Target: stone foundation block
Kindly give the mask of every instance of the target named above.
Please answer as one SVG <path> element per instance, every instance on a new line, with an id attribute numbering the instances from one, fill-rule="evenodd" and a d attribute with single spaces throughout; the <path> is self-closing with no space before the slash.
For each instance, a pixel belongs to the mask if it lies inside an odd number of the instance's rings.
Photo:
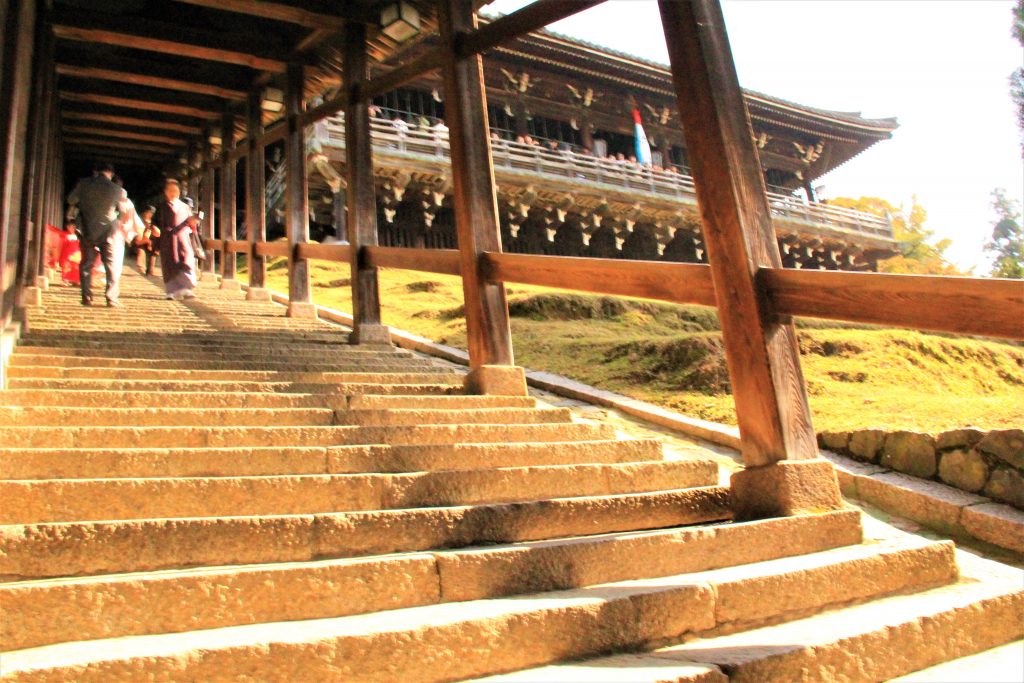
<path id="1" fill-rule="evenodd" d="M 1019 470 L 1024 468 L 1024 430 L 1018 429 L 990 431 L 980 442 L 978 448 L 983 452 L 994 456 Z"/>
<path id="2" fill-rule="evenodd" d="M 1000 466 L 993 471 L 984 490 L 984 495 L 996 500 L 1007 503 L 1020 509 L 1024 509 L 1024 478 L 1018 471 Z"/>
<path id="3" fill-rule="evenodd" d="M 935 440 L 930 435 L 907 431 L 900 431 L 889 434 L 885 441 L 884 449 L 881 459 L 881 464 L 892 469 L 926 479 L 933 477 L 936 472 L 936 459 Z"/>
<path id="4" fill-rule="evenodd" d="M 886 433 L 881 430 L 860 430 L 854 432 L 851 437 L 848 448 L 851 455 L 865 461 L 872 462 L 877 462 L 878 455 L 885 440 Z"/>
<path id="5" fill-rule="evenodd" d="M 287 316 L 292 318 L 313 319 L 318 319 L 317 310 L 315 304 L 308 302 L 290 302 L 288 305 Z"/>
<path id="6" fill-rule="evenodd" d="M 264 288 L 254 287 L 249 286 L 246 295 L 246 300 L 250 301 L 267 302 L 271 301 L 272 299 L 270 291 Z"/>
<path id="7" fill-rule="evenodd" d="M 472 370 L 466 376 L 464 385 L 467 393 L 484 395 L 524 396 L 528 395 L 524 368 L 516 366 L 483 365 Z"/>
<path id="8" fill-rule="evenodd" d="M 219 288 L 222 290 L 240 291 L 241 287 L 240 283 L 236 279 L 231 278 L 227 279 L 221 279 Z"/>
<path id="9" fill-rule="evenodd" d="M 843 505 L 836 473 L 831 463 L 823 459 L 781 461 L 771 465 L 749 468 L 733 474 L 731 478 L 732 504 L 736 521 L 824 512 L 842 509 Z"/>
<path id="10" fill-rule="evenodd" d="M 984 486 L 989 476 L 988 467 L 980 454 L 972 450 L 961 450 L 957 449 L 943 454 L 939 466 L 939 476 L 942 481 L 962 490 L 974 493 L 980 491 Z"/>
<path id="11" fill-rule="evenodd" d="M 37 276 L 35 279 L 36 285 L 39 289 L 44 291 L 48 290 L 49 286 L 49 281 L 48 277 L 44 276 Z"/>
<path id="12" fill-rule="evenodd" d="M 352 332 L 349 336 L 350 344 L 367 345 L 391 345 L 390 329 L 385 325 L 379 324 L 364 324 L 356 324 Z"/>
<path id="13" fill-rule="evenodd" d="M 939 450 L 946 450 L 956 448 L 968 448 L 972 447 L 980 441 L 986 433 L 976 428 L 969 428 L 957 429 L 940 433 L 936 438 L 936 448 Z"/>
<path id="14" fill-rule="evenodd" d="M 1024 512 L 1000 504 L 984 504 L 964 508 L 961 519 L 964 528 L 975 537 L 1002 547 L 1024 554 Z"/>
<path id="15" fill-rule="evenodd" d="M 23 298 L 23 306 L 42 306 L 42 289 L 38 287 L 28 287 L 24 289 Z"/>
<path id="16" fill-rule="evenodd" d="M 843 452 L 847 451 L 850 441 L 851 436 L 849 432 L 842 431 L 838 432 L 824 431 L 818 434 L 818 442 L 820 447 L 839 452 Z"/>

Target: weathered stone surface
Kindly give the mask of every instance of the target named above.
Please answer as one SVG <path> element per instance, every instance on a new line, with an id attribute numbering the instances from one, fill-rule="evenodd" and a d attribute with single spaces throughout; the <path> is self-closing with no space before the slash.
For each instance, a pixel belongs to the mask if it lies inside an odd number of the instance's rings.
<path id="1" fill-rule="evenodd" d="M 939 476 L 942 481 L 963 490 L 971 492 L 978 492 L 983 488 L 989 477 L 989 469 L 983 457 L 974 450 L 962 450 L 958 449 L 942 454 L 939 466 Z"/>
<path id="2" fill-rule="evenodd" d="M 936 436 L 936 446 L 937 450 L 947 450 L 953 448 L 968 448 L 972 447 L 980 441 L 985 435 L 985 431 L 975 428 L 968 427 L 968 428 L 950 430 L 941 433 Z"/>
<path id="3" fill-rule="evenodd" d="M 877 462 L 879 453 L 885 441 L 886 432 L 882 430 L 870 429 L 854 431 L 851 436 L 848 448 L 850 454 L 862 460 L 873 462 Z"/>
<path id="4" fill-rule="evenodd" d="M 750 468 L 734 473 L 731 478 L 732 504 L 736 520 L 758 519 L 769 517 L 822 512 L 841 509 L 842 499 L 835 471 L 831 463 L 823 459 L 781 461 L 772 465 Z"/>
<path id="5" fill-rule="evenodd" d="M 984 490 L 984 494 L 995 500 L 1010 504 L 1020 509 L 1024 509 L 1024 477 L 1018 471 L 1005 467 L 998 467 L 992 473 Z"/>
<path id="6" fill-rule="evenodd" d="M 924 478 L 932 478 L 936 472 L 936 463 L 935 440 L 930 435 L 907 431 L 897 431 L 889 434 L 885 440 L 881 457 L 881 464 L 901 472 Z"/>
<path id="7" fill-rule="evenodd" d="M 850 432 L 841 431 L 837 432 L 829 431 L 823 431 L 818 434 L 818 441 L 820 447 L 843 453 L 848 448 L 851 436 Z"/>
<path id="8" fill-rule="evenodd" d="M 516 396 L 524 396 L 528 394 L 525 375 L 525 371 L 521 367 L 493 365 L 483 365 L 472 370 L 465 378 L 465 386 L 467 393 L 474 394 Z"/>
<path id="9" fill-rule="evenodd" d="M 985 498 L 955 489 L 940 483 L 923 480 L 900 473 L 890 472 L 857 478 L 857 490 L 860 498 L 889 512 L 912 520 L 954 536 L 963 536 L 965 532 L 960 523 L 961 509 L 967 506 L 988 502 Z"/>
<path id="10" fill-rule="evenodd" d="M 1024 512 L 1009 506 L 994 503 L 965 507 L 961 520 L 964 527 L 971 535 L 988 542 L 1024 554 Z"/>
<path id="11" fill-rule="evenodd" d="M 981 441 L 978 446 L 981 451 L 994 456 L 1020 470 L 1024 470 L 1024 430 L 1018 429 L 995 430 L 988 433 Z"/>

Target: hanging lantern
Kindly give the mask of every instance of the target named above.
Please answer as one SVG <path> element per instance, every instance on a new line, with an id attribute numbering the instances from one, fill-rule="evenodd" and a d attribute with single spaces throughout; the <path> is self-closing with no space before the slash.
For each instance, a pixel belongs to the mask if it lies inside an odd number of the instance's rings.
<path id="1" fill-rule="evenodd" d="M 383 33 L 397 42 L 403 42 L 419 33 L 420 29 L 420 18 L 418 10 L 412 4 L 402 1 L 389 3 L 381 9 L 380 22 Z"/>

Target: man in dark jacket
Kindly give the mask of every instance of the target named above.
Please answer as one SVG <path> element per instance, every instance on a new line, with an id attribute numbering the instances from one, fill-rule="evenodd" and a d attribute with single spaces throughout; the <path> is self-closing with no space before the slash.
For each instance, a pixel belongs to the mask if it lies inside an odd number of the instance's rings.
<path id="1" fill-rule="evenodd" d="M 69 205 L 78 206 L 79 216 L 78 221 L 81 249 L 80 275 L 82 304 L 88 306 L 92 304 L 91 278 L 98 248 L 107 279 L 105 295 L 109 307 L 119 307 L 119 280 L 120 268 L 115 267 L 115 259 L 123 259 L 123 238 L 120 228 L 120 218 L 128 209 L 126 191 L 112 180 L 114 172 L 113 165 L 100 163 L 94 176 L 80 180 L 68 198 Z"/>

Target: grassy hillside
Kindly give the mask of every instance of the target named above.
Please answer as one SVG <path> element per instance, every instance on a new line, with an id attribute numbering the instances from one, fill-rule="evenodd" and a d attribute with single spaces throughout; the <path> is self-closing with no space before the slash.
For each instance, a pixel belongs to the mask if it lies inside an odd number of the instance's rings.
<path id="1" fill-rule="evenodd" d="M 798 321 L 801 355 L 817 430 L 872 427 L 938 430 L 970 425 L 993 428 L 1024 425 L 1024 348 L 1014 344 L 807 320 Z M 727 423 L 735 422 L 717 319 L 712 309 L 639 300 L 575 294 L 537 287 L 515 286 L 508 288 L 516 362 L 532 369 L 550 371 L 705 419 Z M 460 278 L 384 269 L 380 283 L 384 323 L 457 347 L 466 348 Z M 350 312 L 349 266 L 312 262 L 315 302 Z M 268 266 L 268 287 L 286 292 L 286 264 L 280 260 Z"/>

